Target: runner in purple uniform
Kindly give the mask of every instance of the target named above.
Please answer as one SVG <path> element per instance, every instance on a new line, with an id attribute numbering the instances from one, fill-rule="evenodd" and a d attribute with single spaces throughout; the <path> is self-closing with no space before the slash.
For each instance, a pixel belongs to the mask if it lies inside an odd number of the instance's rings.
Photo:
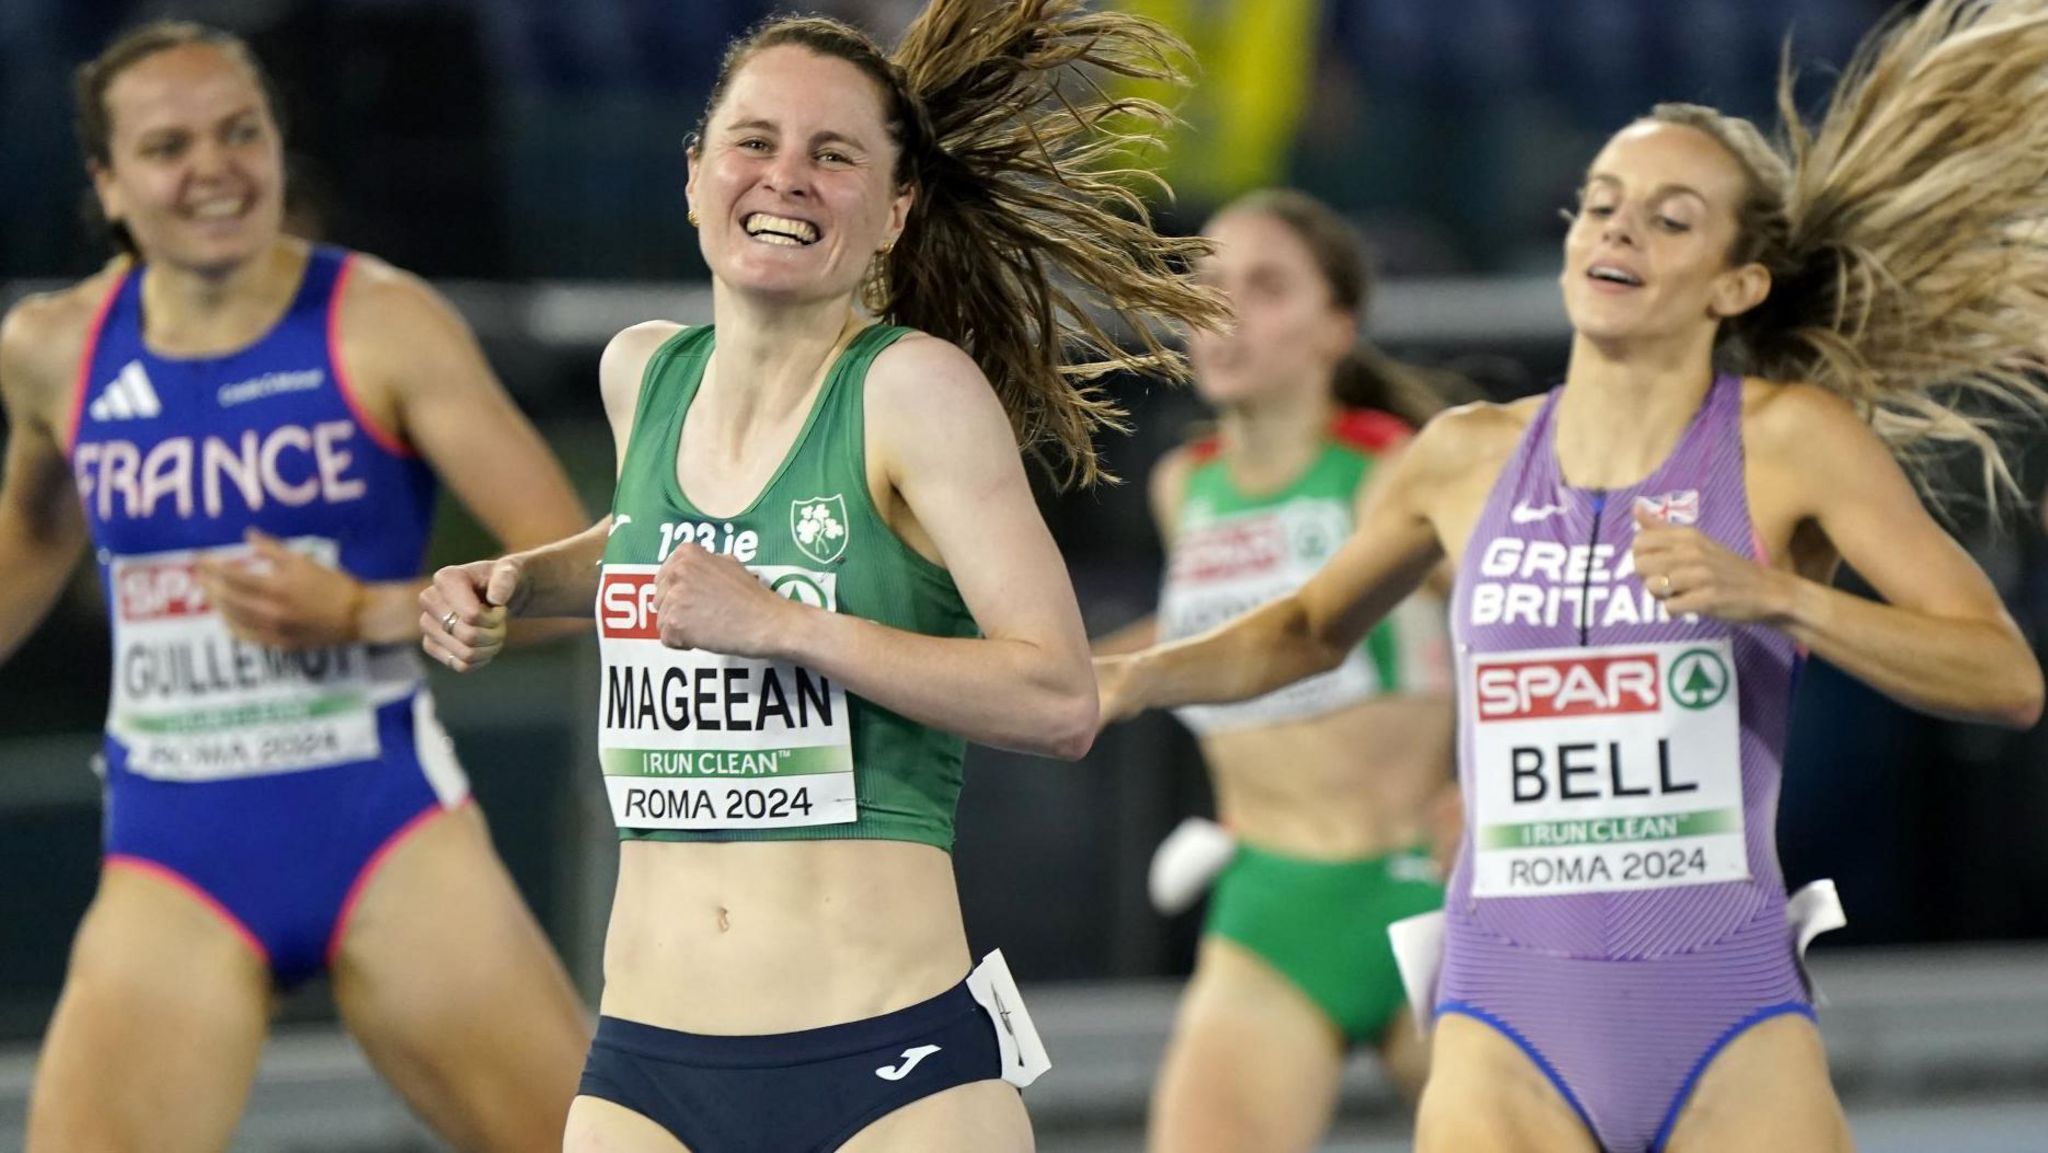
<path id="1" fill-rule="evenodd" d="M 1982 449 L 1990 490 L 2011 489 L 1995 446 L 1929 389 L 1947 382 L 2028 409 L 2048 407 L 2026 369 L 2040 365 L 2048 308 L 2048 249 L 2011 242 L 2048 225 L 2048 124 L 2010 92 L 2038 87 L 2048 70 L 2048 12 L 2040 5 L 1939 0 L 1869 43 L 1819 127 L 1781 157 L 1750 124 L 1697 106 L 1662 105 L 1612 138 L 1591 164 L 1565 247 L 1562 288 L 1575 333 L 1565 384 L 1539 399 L 1458 409 L 1430 424 L 1390 473 L 1348 545 L 1298 593 L 1200 638 L 1099 664 L 1104 714 L 1248 698 L 1332 666 L 1444 556 L 1460 559 L 1453 618 L 1462 702 L 1460 760 L 1468 823 L 1446 905 L 1432 1073 L 1419 1110 L 1420 1150 L 1839 1150 L 1851 1147 L 1800 974 L 1772 839 L 1792 681 L 1804 652 L 1816 653 L 1905 704 L 1943 715 L 2026 728 L 2041 715 L 2042 673 L 1984 575 L 1927 515 L 1893 452 L 1948 439 Z M 1844 560 L 1871 582 L 1882 604 L 1831 590 L 1827 579 Z"/>
<path id="2" fill-rule="evenodd" d="M 80 72 L 80 128 L 97 194 L 125 254 L 80 285 L 20 303 L 0 327 L 0 387 L 10 424 L 0 505 L 0 659 L 36 627 L 89 549 L 98 557 L 113 629 L 117 673 L 105 744 L 105 870 L 78 933 L 36 1074 L 26 1141 L 31 1151 L 213 1151 L 227 1146 L 253 1078 L 276 991 L 326 970 L 341 1017 L 379 1071 L 457 1149 L 556 1149 L 587 1035 L 577 996 L 497 858 L 421 679 L 417 596 L 437 473 L 490 530 L 513 547 L 553 539 L 583 519 L 565 477 L 497 383 L 462 321 L 423 283 L 372 258 L 282 237 L 282 145 L 258 67 L 240 40 L 196 25 L 161 22 L 124 36 Z"/>

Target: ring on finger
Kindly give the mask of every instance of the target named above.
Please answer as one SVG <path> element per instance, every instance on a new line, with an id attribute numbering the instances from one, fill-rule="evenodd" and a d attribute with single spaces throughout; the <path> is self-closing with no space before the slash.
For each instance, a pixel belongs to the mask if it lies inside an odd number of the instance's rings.
<path id="1" fill-rule="evenodd" d="M 1659 594 L 1665 596 L 1671 595 L 1672 583 L 1670 577 L 1665 574 L 1659 574 L 1657 579 L 1660 583 Z"/>
<path id="2" fill-rule="evenodd" d="M 458 618 L 458 613 L 454 610 L 449 610 L 440 620 L 445 632 L 446 631 L 452 635 L 454 629 Z"/>

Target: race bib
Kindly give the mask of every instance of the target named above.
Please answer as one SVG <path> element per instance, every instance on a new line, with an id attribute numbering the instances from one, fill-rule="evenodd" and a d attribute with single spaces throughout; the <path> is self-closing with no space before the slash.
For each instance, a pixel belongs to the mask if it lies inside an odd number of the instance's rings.
<path id="1" fill-rule="evenodd" d="M 1643 890 L 1743 880 L 1749 876 L 1741 788 L 1738 693 L 1729 641 L 1716 640 L 1525 652 L 1474 659 L 1465 702 L 1472 720 L 1473 894 L 1477 897 L 1541 896 Z"/>
<path id="2" fill-rule="evenodd" d="M 597 606 L 602 664 L 599 741 L 602 766 L 614 821 L 621 828 L 706 830 L 776 828 L 847 823 L 857 820 L 850 721 L 845 692 L 828 677 L 800 665 L 664 647 L 659 640 L 654 593 L 657 565 L 605 565 Z M 751 566 L 750 571 L 780 595 L 835 612 L 837 575 L 783 566 Z"/>
<path id="3" fill-rule="evenodd" d="M 128 771 L 162 780 L 195 782 L 292 772 L 375 758 L 380 755 L 369 652 L 359 644 L 293 651 L 236 640 L 197 582 L 195 568 L 202 556 L 245 562 L 253 554 L 247 546 L 118 557 L 108 564 L 113 606 L 114 667 L 108 731 L 126 747 Z M 339 551 L 333 541 L 303 537 L 286 544 L 333 568 Z"/>
<path id="4" fill-rule="evenodd" d="M 1350 509 L 1339 501 L 1298 500 L 1253 514 L 1240 514 L 1213 520 L 1191 517 L 1174 546 L 1160 606 L 1161 640 L 1177 640 L 1201 634 L 1296 591 L 1324 564 L 1351 531 Z M 1382 685 L 1365 652 L 1353 650 L 1338 667 L 1250 700 L 1224 705 L 1187 706 L 1174 711 L 1197 734 L 1266 725 L 1324 715 L 1393 688 Z"/>

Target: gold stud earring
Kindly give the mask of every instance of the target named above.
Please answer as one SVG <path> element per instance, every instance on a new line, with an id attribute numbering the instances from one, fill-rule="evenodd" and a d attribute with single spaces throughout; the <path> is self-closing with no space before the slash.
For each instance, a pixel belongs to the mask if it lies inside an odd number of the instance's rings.
<path id="1" fill-rule="evenodd" d="M 693 227 L 700 227 L 700 220 L 697 212 L 694 207 L 690 207 L 685 214 L 689 224 Z"/>

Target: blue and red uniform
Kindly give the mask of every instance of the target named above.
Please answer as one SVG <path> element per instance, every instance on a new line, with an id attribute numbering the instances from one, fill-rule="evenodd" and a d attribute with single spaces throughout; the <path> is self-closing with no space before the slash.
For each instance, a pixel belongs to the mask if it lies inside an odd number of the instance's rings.
<path id="1" fill-rule="evenodd" d="M 140 266 L 123 275 L 103 304 L 81 359 L 69 448 L 75 482 L 88 520 L 112 625 L 114 675 L 105 742 L 105 850 L 109 866 L 143 869 L 191 890 L 263 954 L 281 985 L 324 969 L 341 937 L 353 902 L 384 853 L 419 823 L 468 799 L 467 783 L 433 714 L 413 646 L 348 644 L 290 652 L 236 640 L 193 577 L 201 557 L 247 558 L 244 532 L 253 527 L 365 582 L 413 579 L 421 570 L 434 499 L 434 474 L 401 440 L 376 425 L 355 402 L 336 351 L 337 306 L 355 258 L 347 252 L 320 247 L 311 253 L 293 302 L 269 332 L 233 354 L 191 358 L 158 355 L 146 345 Z"/>

